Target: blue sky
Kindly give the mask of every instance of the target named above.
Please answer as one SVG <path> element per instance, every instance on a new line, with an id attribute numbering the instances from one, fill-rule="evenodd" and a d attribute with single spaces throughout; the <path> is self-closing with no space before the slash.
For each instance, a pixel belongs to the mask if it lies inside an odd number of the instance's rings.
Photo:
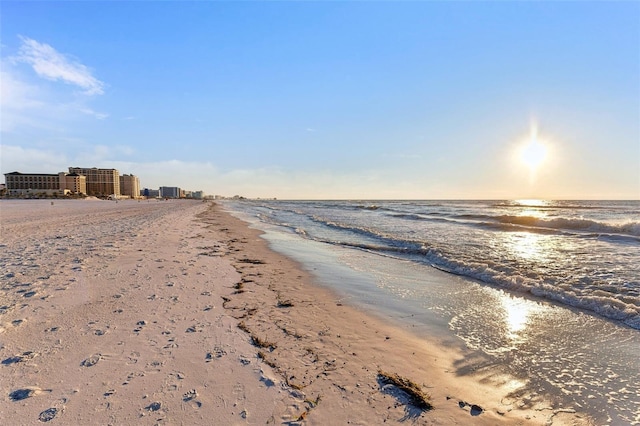
<path id="1" fill-rule="evenodd" d="M 142 187 L 177 186 L 213 194 L 287 198 L 640 198 L 640 2 L 67 2 L 0 2 L 2 97 L 0 167 L 2 174 L 14 171 L 56 173 L 72 166 L 113 168 L 140 176 Z M 533 125 L 548 151 L 534 174 L 517 156 Z"/>

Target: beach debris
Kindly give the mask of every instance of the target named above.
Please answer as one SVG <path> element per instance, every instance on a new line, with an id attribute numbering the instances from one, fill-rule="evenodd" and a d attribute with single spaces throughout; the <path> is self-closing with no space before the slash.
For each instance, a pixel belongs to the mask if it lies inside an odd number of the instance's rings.
<path id="1" fill-rule="evenodd" d="M 305 399 L 304 402 L 307 403 L 310 407 L 311 408 L 315 408 L 319 403 L 321 399 L 321 395 L 318 395 L 316 399 L 317 400 Z"/>
<path id="2" fill-rule="evenodd" d="M 231 301 L 231 299 L 227 297 L 223 296 L 221 296 L 221 297 L 223 301 L 223 305 L 222 303 L 223 308 L 228 309 L 226 305 L 227 303 Z"/>
<path id="3" fill-rule="evenodd" d="M 277 306 L 277 307 L 282 308 L 292 307 L 295 305 L 290 300 L 286 299 L 287 300 L 278 299 Z"/>
<path id="4" fill-rule="evenodd" d="M 273 351 L 277 348 L 277 345 L 252 333 L 250 333 L 251 340 L 253 345 L 260 348 L 263 348 L 267 349 L 272 352 Z"/>
<path id="5" fill-rule="evenodd" d="M 87 358 L 81 362 L 81 366 L 87 367 L 91 367 L 97 364 L 102 358 L 101 354 L 94 354 Z"/>
<path id="6" fill-rule="evenodd" d="M 304 399 L 304 403 L 308 405 L 308 408 L 299 415 L 294 421 L 297 422 L 301 422 L 305 420 L 306 418 L 310 413 L 312 409 L 316 408 L 321 399 L 322 398 L 319 394 L 315 401 L 310 399 Z"/>
<path id="7" fill-rule="evenodd" d="M 54 419 L 58 412 L 57 408 L 52 407 L 45 410 L 40 413 L 39 417 L 39 421 L 44 422 L 48 422 Z"/>
<path id="8" fill-rule="evenodd" d="M 434 408 L 430 401 L 430 396 L 421 390 L 419 386 L 411 380 L 394 373 L 389 373 L 379 370 L 377 378 L 380 383 L 385 386 L 391 385 L 404 392 L 408 397 L 412 405 L 425 411 L 431 410 Z"/>
<path id="9" fill-rule="evenodd" d="M 239 259 L 238 261 L 239 263 L 256 264 L 265 264 L 265 262 L 261 260 L 255 259 L 251 259 L 246 258 L 242 259 Z"/>
<path id="10" fill-rule="evenodd" d="M 285 380 L 285 384 L 291 388 L 298 391 L 303 391 L 301 390 L 305 387 L 292 381 L 295 379 L 295 376 L 293 376 L 289 377 L 289 376 L 285 374 L 284 376 Z"/>
<path id="11" fill-rule="evenodd" d="M 257 356 L 260 359 L 267 365 L 271 367 L 272 368 L 277 369 L 277 365 L 272 361 L 268 359 L 266 354 L 264 352 L 260 351 L 258 351 Z"/>
<path id="12" fill-rule="evenodd" d="M 20 401 L 31 397 L 36 396 L 44 392 L 51 392 L 51 390 L 44 390 L 38 387 L 30 386 L 32 387 L 27 387 L 20 389 L 15 390 L 10 393 L 9 396 L 12 401 Z"/>

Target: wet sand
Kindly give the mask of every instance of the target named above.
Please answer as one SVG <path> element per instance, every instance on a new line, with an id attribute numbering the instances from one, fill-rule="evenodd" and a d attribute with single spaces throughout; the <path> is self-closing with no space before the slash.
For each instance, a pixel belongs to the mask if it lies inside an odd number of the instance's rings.
<path id="1" fill-rule="evenodd" d="M 294 262 L 270 250 L 258 232 L 210 203 L 187 201 L 15 201 L 0 202 L 0 280 L 0 371 L 1 375 L 0 416 L 6 424 L 230 424 L 375 424 L 408 422 L 414 424 L 588 424 L 579 414 L 528 409 L 524 400 L 510 399 L 504 390 L 455 373 L 454 364 L 463 361 L 462 354 L 437 342 L 420 339 L 340 301 L 328 290 L 313 284 L 313 278 Z M 427 410 L 379 373 L 403 377 L 429 396 L 434 409 Z"/>

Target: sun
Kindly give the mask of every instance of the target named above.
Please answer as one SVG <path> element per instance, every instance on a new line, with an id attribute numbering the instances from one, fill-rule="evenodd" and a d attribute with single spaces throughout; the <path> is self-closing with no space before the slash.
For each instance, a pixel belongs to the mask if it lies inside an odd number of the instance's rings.
<path id="1" fill-rule="evenodd" d="M 544 161 L 547 155 L 547 148 L 544 143 L 539 140 L 537 136 L 537 131 L 536 126 L 532 127 L 530 137 L 525 143 L 521 150 L 520 155 L 522 162 L 529 167 L 531 173 L 534 173 Z"/>

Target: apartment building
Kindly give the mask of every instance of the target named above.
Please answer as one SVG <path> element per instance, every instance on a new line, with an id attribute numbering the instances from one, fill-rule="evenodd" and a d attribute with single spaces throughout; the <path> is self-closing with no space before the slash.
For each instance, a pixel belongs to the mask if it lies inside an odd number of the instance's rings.
<path id="1" fill-rule="evenodd" d="M 114 195 L 117 197 L 121 195 L 120 178 L 118 170 L 114 169 L 82 168 L 76 167 L 69 167 L 69 174 L 75 174 L 86 176 L 86 187 L 88 195 L 99 196 L 109 196 Z"/>
<path id="2" fill-rule="evenodd" d="M 127 196 L 131 198 L 140 198 L 140 184 L 138 176 L 125 174 L 119 177 L 120 183 L 120 190 L 122 196 Z"/>
<path id="3" fill-rule="evenodd" d="M 144 189 L 140 191 L 140 195 L 147 198 L 156 198 L 160 197 L 160 193 L 159 189 L 155 190 L 147 188 L 144 188 Z"/>
<path id="4" fill-rule="evenodd" d="M 68 173 L 61 172 L 57 174 L 44 174 L 40 173 L 34 174 L 27 174 L 18 172 L 4 173 L 6 188 L 9 194 L 17 195 L 20 194 L 31 194 L 44 193 L 49 195 L 56 194 L 67 194 L 69 193 L 82 194 L 87 194 L 86 177 L 75 173 Z"/>
<path id="5" fill-rule="evenodd" d="M 164 186 L 159 188 L 160 196 L 163 198 L 181 198 L 181 189 L 178 187 L 166 187 Z"/>

